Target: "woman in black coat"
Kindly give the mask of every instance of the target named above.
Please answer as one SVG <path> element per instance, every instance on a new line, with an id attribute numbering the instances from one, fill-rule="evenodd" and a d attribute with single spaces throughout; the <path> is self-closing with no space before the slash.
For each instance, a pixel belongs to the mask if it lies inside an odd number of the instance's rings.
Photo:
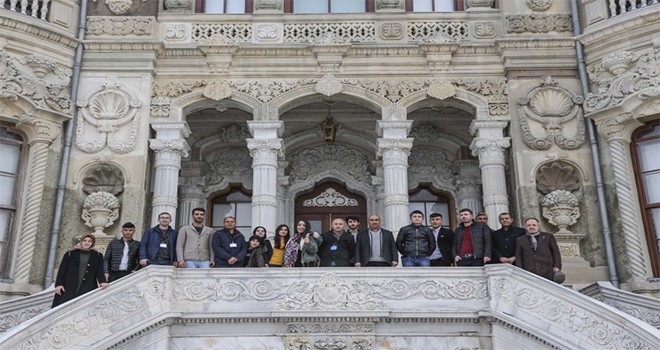
<path id="1" fill-rule="evenodd" d="M 65 254 L 60 265 L 55 283 L 55 295 L 52 306 L 55 307 L 66 302 L 95 289 L 99 287 L 106 289 L 107 285 L 103 270 L 103 255 L 99 252 L 93 249 L 95 242 L 95 236 L 91 234 L 86 234 L 81 237 L 81 243 Z"/>

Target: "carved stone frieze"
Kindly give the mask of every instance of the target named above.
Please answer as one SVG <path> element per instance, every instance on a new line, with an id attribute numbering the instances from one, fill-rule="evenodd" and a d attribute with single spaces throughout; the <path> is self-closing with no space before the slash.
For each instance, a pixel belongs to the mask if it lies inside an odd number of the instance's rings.
<path id="1" fill-rule="evenodd" d="M 86 226 L 91 227 L 95 230 L 94 234 L 98 237 L 107 235 L 103 231 L 104 228 L 112 226 L 119 216 L 119 211 L 120 205 L 118 199 L 111 193 L 101 191 L 89 194 L 83 201 L 82 219 L 84 220 Z"/>
<path id="2" fill-rule="evenodd" d="M 620 105 L 628 96 L 647 91 L 657 90 L 660 85 L 660 49 L 655 49 L 634 53 L 626 51 L 612 53 L 604 57 L 601 62 L 587 67 L 590 81 L 597 86 L 593 93 L 590 93 L 585 102 L 585 111 L 591 112 Z"/>
<path id="3" fill-rule="evenodd" d="M 8 314 L 3 314 L 0 318 L 0 333 L 5 332 L 8 330 L 49 310 L 51 305 L 47 304 L 48 305 L 43 305 L 25 308 Z"/>
<path id="4" fill-rule="evenodd" d="M 283 7 L 283 0 L 256 0 L 254 4 L 254 10 L 256 11 L 271 10 L 278 11 L 282 11 Z"/>
<path id="5" fill-rule="evenodd" d="M 528 8 L 534 11 L 541 12 L 548 10 L 552 5 L 553 4 L 553 0 L 525 0 L 525 2 Z"/>
<path id="6" fill-rule="evenodd" d="M 560 86 L 558 82 L 548 77 L 524 97 L 519 100 L 519 115 L 523 142 L 529 147 L 536 150 L 547 150 L 554 144 L 563 149 L 572 150 L 581 147 L 585 141 L 585 134 L 583 116 L 580 108 L 583 98 Z M 574 121 L 575 136 L 565 137 L 566 126 L 570 121 Z M 535 136 L 530 123 L 543 125 L 543 135 L 539 137 Z"/>
<path id="7" fill-rule="evenodd" d="M 221 152 L 216 153 L 212 159 L 207 161 L 208 168 L 208 172 L 205 178 L 205 184 L 208 186 L 219 183 L 226 177 L 231 177 L 242 178 L 247 176 L 251 176 L 252 172 L 251 166 L 252 164 L 252 159 L 247 148 L 242 147 L 240 148 L 234 148 L 226 149 Z"/>
<path id="8" fill-rule="evenodd" d="M 85 173 L 82 180 L 83 187 L 82 189 L 84 193 L 89 194 L 102 191 L 107 192 L 115 196 L 116 196 L 124 192 L 124 177 L 121 171 L 117 166 L 110 164 L 99 164 L 89 168 Z"/>
<path id="9" fill-rule="evenodd" d="M 232 89 L 226 81 L 212 81 L 206 85 L 203 92 L 203 96 L 211 99 L 217 101 L 231 97 L 232 93 Z"/>
<path id="10" fill-rule="evenodd" d="M 351 333 L 373 333 L 375 330 L 375 325 L 371 323 L 298 323 L 288 323 L 286 330 L 287 333 L 299 333 L 303 334 L 308 333 L 344 333 L 342 334 Z"/>
<path id="11" fill-rule="evenodd" d="M 233 86 L 236 90 L 247 94 L 263 102 L 267 102 L 271 100 L 275 97 L 283 93 L 294 89 L 295 88 L 316 83 L 316 79 L 311 79 L 291 80 L 278 80 L 256 81 L 237 81 L 233 82 Z"/>
<path id="12" fill-rule="evenodd" d="M 104 36 L 124 36 L 128 35 L 143 36 L 147 36 L 152 35 L 156 21 L 154 17 L 141 17 L 131 16 L 127 17 L 101 16 L 93 16 L 87 18 L 87 32 L 89 35 Z"/>
<path id="13" fill-rule="evenodd" d="M 507 15 L 505 18 L 505 27 L 507 33 L 538 33 L 561 32 L 572 32 L 572 20 L 570 14 L 531 14 L 527 15 Z"/>
<path id="14" fill-rule="evenodd" d="M 106 82 L 101 89 L 93 93 L 88 97 L 77 102 L 82 117 L 77 124 L 76 133 L 76 146 L 82 151 L 88 153 L 96 153 L 106 148 L 118 154 L 124 154 L 133 150 L 136 145 L 140 118 L 139 114 L 142 103 L 122 88 L 118 83 Z"/>
<path id="15" fill-rule="evenodd" d="M 426 148 L 414 147 L 411 151 L 408 161 L 409 165 L 408 170 L 411 179 L 415 176 L 432 176 L 444 183 L 453 183 L 454 175 L 444 153 L 441 153 L 435 150 Z"/>
<path id="16" fill-rule="evenodd" d="M 391 101 L 396 102 L 410 94 L 424 89 L 425 85 L 425 81 L 420 79 L 421 80 L 378 80 L 366 79 L 364 80 L 354 81 L 366 89 L 386 98 Z"/>
<path id="17" fill-rule="evenodd" d="M 172 41 L 183 40 L 188 36 L 188 27 L 184 24 L 166 24 L 164 27 L 164 35 L 165 39 Z"/>
<path id="18" fill-rule="evenodd" d="M 324 191 L 317 196 L 313 198 L 303 201 L 303 207 L 345 207 L 358 206 L 358 200 L 353 198 L 346 197 L 338 191 L 331 187 L 329 187 Z"/>
<path id="19" fill-rule="evenodd" d="M 371 178 L 371 173 L 367 156 L 355 149 L 340 145 L 323 145 L 303 150 L 293 156 L 289 169 L 289 177 L 291 181 L 301 181 L 313 175 L 327 170 L 336 169 L 340 169 L 345 172 L 356 180 L 360 182 L 368 183 Z"/>
<path id="20" fill-rule="evenodd" d="M 388 40 L 398 40 L 403 38 L 405 33 L 405 28 L 403 24 L 394 22 L 395 23 L 385 23 L 381 24 L 379 28 L 379 32 L 381 39 Z"/>
<path id="21" fill-rule="evenodd" d="M 473 33 L 476 38 L 484 39 L 488 39 L 496 37 L 496 24 L 493 22 L 476 22 L 473 27 L 474 29 Z"/>
<path id="22" fill-rule="evenodd" d="M 343 87 L 340 81 L 334 75 L 330 74 L 325 74 L 323 78 L 318 81 L 315 87 L 315 91 L 321 94 L 329 97 L 337 94 L 342 93 Z"/>
<path id="23" fill-rule="evenodd" d="M 245 140 L 251 136 L 249 131 L 247 127 L 235 124 L 232 124 L 223 128 L 218 131 L 218 138 L 221 142 L 228 143 L 240 143 L 245 142 Z"/>
<path id="24" fill-rule="evenodd" d="M 51 109 L 61 113 L 67 113 L 71 108 L 69 89 L 70 78 L 72 73 L 68 68 L 60 68 L 55 61 L 45 57 L 36 55 L 30 55 L 19 58 L 15 58 L 4 51 L 0 50 L 0 94 L 0 99 L 14 100 L 20 97 L 30 101 L 38 107 Z"/>
<path id="25" fill-rule="evenodd" d="M 376 10 L 404 10 L 405 6 L 405 1 L 403 0 L 376 0 L 375 3 Z"/>

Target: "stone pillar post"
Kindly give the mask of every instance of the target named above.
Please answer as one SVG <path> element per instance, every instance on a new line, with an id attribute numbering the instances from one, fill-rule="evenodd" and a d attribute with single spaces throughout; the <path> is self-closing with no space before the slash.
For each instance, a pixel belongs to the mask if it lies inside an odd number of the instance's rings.
<path id="1" fill-rule="evenodd" d="M 253 160 L 252 168 L 253 172 L 252 215 L 252 227 L 259 226 L 263 226 L 270 231 L 274 231 L 277 225 L 277 210 L 278 206 L 277 195 L 277 181 L 278 157 L 283 157 L 283 143 L 280 137 L 283 130 L 283 121 L 248 121 L 248 126 L 254 138 L 247 139 L 247 145 Z"/>
<path id="2" fill-rule="evenodd" d="M 380 137 L 377 140 L 377 155 L 382 157 L 383 175 L 384 209 L 383 226 L 396 234 L 401 227 L 409 223 L 408 177 L 407 173 L 408 165 L 408 157 L 413 144 L 413 138 L 407 138 L 407 136 L 413 121 L 378 121 L 377 130 Z"/>
<path id="3" fill-rule="evenodd" d="M 510 137 L 503 137 L 503 129 L 507 126 L 507 121 L 486 121 L 474 120 L 471 124 L 470 129 L 470 133 L 475 137 L 470 146 L 472 154 L 479 157 L 479 165 L 481 169 L 483 193 L 483 203 L 484 209 L 489 218 L 489 225 L 494 229 L 498 229 L 500 225 L 497 218 L 500 213 L 509 211 L 508 206 L 509 205 L 505 174 L 505 156 L 504 149 L 510 147 Z"/>
<path id="4" fill-rule="evenodd" d="M 478 161 L 465 159 L 467 160 L 458 160 L 454 162 L 455 171 L 458 175 L 456 182 L 457 192 L 458 197 L 457 199 L 459 210 L 463 208 L 469 208 L 475 213 L 483 211 L 481 187 L 482 181 Z"/>
<path id="5" fill-rule="evenodd" d="M 179 187 L 179 212 L 178 219 L 179 217 L 178 225 L 181 226 L 192 224 L 192 210 L 195 208 L 205 208 L 206 206 L 203 195 L 203 191 L 202 187 L 196 184 L 188 183 L 190 184 L 181 184 Z M 190 182 L 197 181 L 197 183 L 203 183 L 203 178 L 190 178 Z"/>
<path id="6" fill-rule="evenodd" d="M 167 212 L 171 214 L 172 218 L 171 226 L 175 227 L 176 214 L 177 210 L 177 196 L 179 173 L 181 166 L 181 158 L 188 156 L 189 147 L 184 138 L 190 135 L 190 130 L 186 122 L 155 122 L 150 125 L 156 132 L 156 139 L 149 139 L 150 149 L 155 152 L 154 175 L 154 190 L 152 204 L 152 225 L 157 224 L 158 214 L 162 212 Z"/>

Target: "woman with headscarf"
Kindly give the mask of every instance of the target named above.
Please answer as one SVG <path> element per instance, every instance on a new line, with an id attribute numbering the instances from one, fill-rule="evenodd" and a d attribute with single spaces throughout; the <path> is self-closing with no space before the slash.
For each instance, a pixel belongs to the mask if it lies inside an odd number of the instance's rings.
<path id="1" fill-rule="evenodd" d="M 52 308 L 93 290 L 99 287 L 106 288 L 108 284 L 105 278 L 103 268 L 103 255 L 94 249 L 95 241 L 95 236 L 92 234 L 84 234 L 77 245 L 63 256 L 58 272 L 55 284 L 55 295 L 52 306 Z"/>
<path id="2" fill-rule="evenodd" d="M 295 232 L 293 236 L 286 245 L 284 255 L 284 267 L 301 267 L 318 266 L 320 261 L 318 254 L 318 247 L 321 243 L 321 236 L 316 232 L 311 233 L 311 224 L 306 220 L 299 220 L 296 226 Z"/>

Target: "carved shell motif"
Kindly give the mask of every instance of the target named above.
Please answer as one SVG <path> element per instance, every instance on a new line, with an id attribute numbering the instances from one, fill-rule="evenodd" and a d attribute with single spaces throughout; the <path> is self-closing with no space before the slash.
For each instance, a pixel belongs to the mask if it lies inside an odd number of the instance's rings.
<path id="1" fill-rule="evenodd" d="M 572 165 L 556 161 L 546 165 L 541 166 L 538 170 L 536 177 L 537 189 L 544 194 L 547 194 L 556 190 L 574 191 L 580 188 L 580 177 L 577 170 Z"/>
<path id="2" fill-rule="evenodd" d="M 563 117 L 570 113 L 574 105 L 572 98 L 562 91 L 554 89 L 545 89 L 537 92 L 530 100 L 530 107 L 538 116 L 555 117 Z"/>
<path id="3" fill-rule="evenodd" d="M 85 175 L 82 180 L 83 186 L 83 192 L 89 194 L 97 192 L 108 192 L 115 196 L 116 196 L 122 193 L 124 188 L 124 179 L 121 170 L 115 166 L 108 164 L 103 164 L 94 167 L 86 171 Z"/>
<path id="4" fill-rule="evenodd" d="M 128 99 L 117 91 L 107 90 L 98 94 L 90 99 L 89 113 L 97 119 L 119 119 L 125 116 L 128 112 L 130 107 Z"/>

